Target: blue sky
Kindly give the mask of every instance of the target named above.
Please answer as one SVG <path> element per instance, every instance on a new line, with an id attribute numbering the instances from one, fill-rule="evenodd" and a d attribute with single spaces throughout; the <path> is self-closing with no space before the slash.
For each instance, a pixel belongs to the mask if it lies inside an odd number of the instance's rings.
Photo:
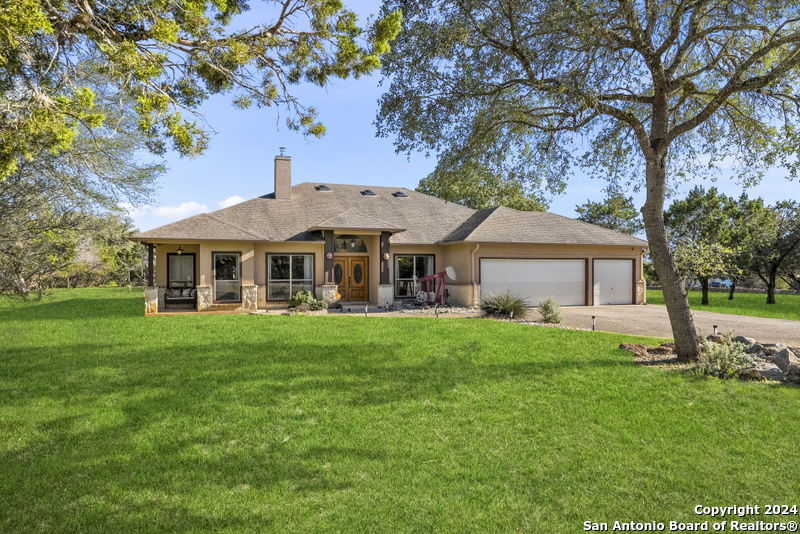
<path id="1" fill-rule="evenodd" d="M 306 181 L 395 186 L 413 188 L 435 167 L 435 160 L 420 153 L 410 156 L 395 154 L 391 138 L 376 138 L 373 124 L 381 89 L 379 74 L 357 80 L 338 81 L 328 88 L 306 87 L 296 88 L 305 103 L 318 108 L 320 118 L 327 128 L 327 134 L 321 139 L 306 138 L 284 126 L 284 116 L 279 117 L 275 109 L 236 110 L 225 96 L 211 98 L 200 110 L 214 132 L 206 154 L 192 159 L 181 158 L 171 152 L 166 159 L 168 170 L 161 178 L 151 204 L 130 209 L 135 225 L 142 231 L 205 211 L 212 211 L 239 201 L 273 192 L 272 159 L 282 145 L 293 160 L 293 183 Z M 570 181 L 565 193 L 551 198 L 550 211 L 573 217 L 575 204 L 602 199 L 605 183 L 576 173 Z M 757 186 L 749 190 L 750 196 L 760 196 L 771 202 L 784 199 L 800 199 L 800 183 L 786 180 L 784 171 L 775 169 Z M 362 15 L 378 12 L 379 2 L 346 2 Z M 714 184 L 725 193 L 738 196 L 743 187 L 730 180 L 721 180 Z M 684 183 L 680 191 L 685 192 L 696 183 L 713 185 L 706 181 Z M 638 207 L 642 205 L 643 194 L 633 194 Z"/>

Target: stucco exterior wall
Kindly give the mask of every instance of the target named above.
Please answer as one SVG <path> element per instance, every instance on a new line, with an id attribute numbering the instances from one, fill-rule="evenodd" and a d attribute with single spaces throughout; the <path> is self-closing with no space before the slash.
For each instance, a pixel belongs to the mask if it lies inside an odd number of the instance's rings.
<path id="1" fill-rule="evenodd" d="M 480 258 L 580 258 L 589 260 L 587 302 L 592 305 L 592 259 L 635 259 L 635 287 L 643 287 L 642 252 L 640 247 L 620 246 L 494 244 L 414 245 L 391 245 L 390 247 L 390 279 L 394 288 L 395 270 L 394 255 L 399 254 L 434 254 L 434 272 L 444 271 L 446 266 L 452 266 L 456 273 L 456 281 L 448 280 L 449 302 L 456 305 L 475 306 L 480 302 Z M 228 241 L 209 241 L 198 243 L 161 243 L 156 246 L 156 286 L 167 286 L 167 254 L 176 251 L 179 245 L 186 253 L 196 253 L 196 285 L 214 287 L 212 252 L 237 252 L 241 254 L 241 282 L 243 286 L 257 285 L 257 307 L 262 308 L 270 306 L 284 306 L 282 302 L 269 303 L 266 299 L 267 269 L 267 253 L 314 253 L 314 288 L 319 288 L 325 283 L 324 262 L 324 243 L 303 242 L 259 243 Z M 380 256 L 379 235 L 361 235 L 367 247 L 367 253 L 345 254 L 341 255 L 369 256 L 369 300 L 371 304 L 380 304 Z M 645 292 L 639 288 L 635 292 L 638 303 L 644 303 Z"/>

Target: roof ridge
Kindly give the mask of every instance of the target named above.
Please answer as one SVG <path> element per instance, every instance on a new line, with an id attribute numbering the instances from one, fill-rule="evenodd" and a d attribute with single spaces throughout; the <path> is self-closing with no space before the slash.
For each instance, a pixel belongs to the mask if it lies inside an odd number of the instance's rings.
<path id="1" fill-rule="evenodd" d="M 489 208 L 485 208 L 481 210 L 476 210 L 475 214 L 479 214 L 486 211 L 486 215 L 482 219 L 461 241 L 466 241 L 474 233 L 493 215 L 503 206 L 498 205 L 494 207 Z"/>
<path id="2" fill-rule="evenodd" d="M 565 219 L 585 225 L 589 226 L 595 229 L 599 228 L 606 231 L 625 236 L 632 237 L 637 239 L 641 239 L 634 235 L 623 232 L 605 227 L 598 224 L 586 222 L 576 218 L 569 217 L 559 214 L 547 211 L 542 213 L 547 213 L 551 215 Z"/>
<path id="3" fill-rule="evenodd" d="M 221 219 L 208 213 L 202 214 L 223 224 L 229 226 L 245 233 L 259 240 L 265 239 L 264 237 L 253 233 L 247 230 L 227 221 Z M 215 211 L 222 211 L 228 208 L 223 208 Z M 229 206 L 229 208 L 234 206 Z"/>
<path id="4" fill-rule="evenodd" d="M 482 217 L 482 219 L 465 235 L 460 238 L 453 241 L 454 242 L 466 241 L 494 212 L 499 206 L 497 206 L 490 208 L 484 208 L 479 210 L 475 210 L 455 228 L 444 237 L 440 242 L 448 242 L 450 237 L 457 233 L 460 229 L 466 225 L 476 217 Z"/>

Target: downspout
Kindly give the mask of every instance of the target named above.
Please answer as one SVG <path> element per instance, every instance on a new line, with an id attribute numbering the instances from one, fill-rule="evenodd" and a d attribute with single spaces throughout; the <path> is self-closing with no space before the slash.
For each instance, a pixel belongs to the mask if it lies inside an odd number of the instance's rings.
<path id="1" fill-rule="evenodd" d="M 470 254 L 470 275 L 472 286 L 472 301 L 473 305 L 478 304 L 478 286 L 475 275 L 476 254 L 480 247 L 480 243 L 477 243 L 473 249 Z"/>

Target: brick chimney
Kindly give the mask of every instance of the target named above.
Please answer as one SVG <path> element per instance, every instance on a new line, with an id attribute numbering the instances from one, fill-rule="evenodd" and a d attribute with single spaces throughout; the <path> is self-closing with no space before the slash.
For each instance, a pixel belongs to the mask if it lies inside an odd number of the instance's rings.
<path id="1" fill-rule="evenodd" d="M 275 199 L 290 199 L 292 183 L 291 176 L 291 157 L 284 155 L 285 147 L 280 147 L 280 155 L 275 156 L 274 161 L 274 187 Z"/>

